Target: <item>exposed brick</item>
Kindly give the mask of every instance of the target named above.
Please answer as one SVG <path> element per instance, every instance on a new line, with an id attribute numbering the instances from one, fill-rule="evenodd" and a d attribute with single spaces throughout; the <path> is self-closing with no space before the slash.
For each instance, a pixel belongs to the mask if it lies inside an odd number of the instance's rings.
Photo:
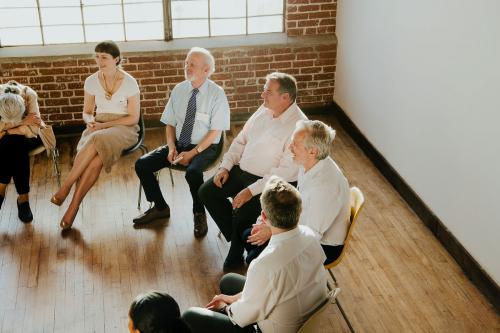
<path id="1" fill-rule="evenodd" d="M 75 98 L 70 98 L 71 104 L 72 105 L 83 105 L 84 99 L 80 97 L 73 97 Z M 68 105 L 67 103 L 66 105 Z"/>
<path id="2" fill-rule="evenodd" d="M 52 64 L 53 67 L 75 67 L 78 65 L 77 60 L 65 60 L 63 61 L 54 61 Z"/>
<path id="3" fill-rule="evenodd" d="M 56 99 L 48 98 L 50 99 L 45 99 L 45 104 L 48 106 L 55 106 L 68 105 L 69 102 L 67 98 L 60 98 Z"/>
<path id="4" fill-rule="evenodd" d="M 65 69 L 63 68 L 40 68 L 39 71 L 41 75 L 53 75 L 64 74 Z"/>
<path id="5" fill-rule="evenodd" d="M 294 53 L 289 53 L 291 54 L 276 55 L 274 56 L 274 60 L 276 61 L 280 61 L 295 60 L 295 56 L 296 57 Z"/>
<path id="6" fill-rule="evenodd" d="M 2 69 L 20 69 L 28 67 L 26 63 L 18 63 L 15 62 L 11 63 L 2 63 L 1 66 Z M 30 65 L 29 67 L 31 67 Z"/>
<path id="7" fill-rule="evenodd" d="M 161 67 L 162 66 L 158 63 L 148 63 L 144 64 L 138 64 L 137 66 L 137 70 L 141 71 L 148 70 L 160 69 Z"/>
<path id="8" fill-rule="evenodd" d="M 66 68 L 65 71 L 66 74 L 80 74 L 89 73 L 89 68 L 85 67 L 75 67 L 71 68 Z"/>
<path id="9" fill-rule="evenodd" d="M 33 83 L 41 83 L 54 82 L 54 77 L 52 76 L 36 76 L 34 77 L 30 77 L 29 80 L 30 84 Z"/>
<path id="10" fill-rule="evenodd" d="M 79 67 L 80 66 L 91 66 L 96 65 L 96 63 L 94 59 L 78 59 L 77 63 Z"/>
<path id="11" fill-rule="evenodd" d="M 50 98 L 57 98 L 61 97 L 62 93 L 59 91 L 51 91 L 49 94 Z"/>

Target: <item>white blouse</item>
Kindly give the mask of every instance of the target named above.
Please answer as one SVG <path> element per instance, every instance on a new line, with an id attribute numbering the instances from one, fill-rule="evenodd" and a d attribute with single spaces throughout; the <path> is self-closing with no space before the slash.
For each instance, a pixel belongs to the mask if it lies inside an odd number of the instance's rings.
<path id="1" fill-rule="evenodd" d="M 138 94 L 139 92 L 139 87 L 135 79 L 129 74 L 123 71 L 120 71 L 125 75 L 122 83 L 116 92 L 112 96 L 111 100 L 107 100 L 105 97 L 106 92 L 99 81 L 98 72 L 91 75 L 85 80 L 84 89 L 88 94 L 95 96 L 95 101 L 97 108 L 95 113 L 98 113 L 128 114 L 127 104 L 128 106 L 128 98 Z"/>

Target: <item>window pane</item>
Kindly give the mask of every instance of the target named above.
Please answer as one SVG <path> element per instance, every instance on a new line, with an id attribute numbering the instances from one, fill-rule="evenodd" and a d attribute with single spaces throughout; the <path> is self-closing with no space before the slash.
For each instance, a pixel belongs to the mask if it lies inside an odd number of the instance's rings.
<path id="1" fill-rule="evenodd" d="M 48 44 L 71 43 L 80 43 L 84 41 L 83 35 L 83 31 L 82 26 L 50 26 L 48 27 L 44 27 L 44 33 L 45 43 Z"/>
<path id="2" fill-rule="evenodd" d="M 243 35 L 247 33 L 245 28 L 246 22 L 245 17 L 241 19 L 215 19 L 211 20 L 211 32 L 212 36 L 231 35 Z"/>
<path id="3" fill-rule="evenodd" d="M 283 14 L 283 0 L 248 0 L 248 15 L 251 16 L 260 15 Z"/>
<path id="4" fill-rule="evenodd" d="M 283 18 L 280 14 L 279 16 L 270 16 L 250 18 L 248 20 L 248 34 L 255 33 L 278 32 L 282 32 L 283 28 Z"/>
<path id="5" fill-rule="evenodd" d="M 155 3 L 153 4 L 140 4 L 124 5 L 125 19 L 126 22 L 149 21 L 163 21 L 163 8 L 161 3 Z"/>
<path id="6" fill-rule="evenodd" d="M 22 9 L 0 9 L 0 28 L 9 28 L 23 26 L 39 26 L 39 19 L 37 9 L 33 8 L 24 8 Z"/>
<path id="7" fill-rule="evenodd" d="M 112 4 L 121 4 L 121 0 L 82 0 L 83 5 L 95 5 Z"/>
<path id="8" fill-rule="evenodd" d="M 144 3 L 157 3 L 162 4 L 162 0 L 125 0 L 123 1 L 125 4 L 130 3 L 139 3 L 137 2 Z"/>
<path id="9" fill-rule="evenodd" d="M 127 40 L 164 40 L 163 29 L 163 22 L 153 22 L 149 23 L 126 23 Z"/>
<path id="10" fill-rule="evenodd" d="M 210 12 L 211 18 L 232 17 L 246 17 L 246 0 L 211 0 L 210 5 Z"/>
<path id="11" fill-rule="evenodd" d="M 92 42 L 99 42 L 105 40 L 124 41 L 123 24 L 108 24 L 106 25 L 96 25 L 86 26 L 86 35 L 87 41 Z"/>
<path id="12" fill-rule="evenodd" d="M 45 7 L 56 6 L 75 6 L 79 7 L 80 5 L 80 1 L 78 0 L 39 0 L 40 6 L 41 8 Z"/>
<path id="13" fill-rule="evenodd" d="M 193 1 L 172 1 L 171 3 L 172 19 L 183 18 L 208 18 L 208 4 L 207 0 L 197 0 Z"/>
<path id="14" fill-rule="evenodd" d="M 44 25 L 65 24 L 81 24 L 81 13 L 79 7 L 72 8 L 68 7 L 63 8 L 41 8 L 42 21 Z"/>
<path id="15" fill-rule="evenodd" d="M 196 37 L 201 37 L 208 36 L 208 20 L 173 20 L 172 22 L 173 38 Z"/>
<path id="16" fill-rule="evenodd" d="M 37 3 L 36 5 L 36 0 L 17 0 L 15 1 L 1 1 L 0 6 L 1 7 L 3 8 L 8 7 L 6 8 L 13 7 L 35 7 L 36 9 Z"/>
<path id="17" fill-rule="evenodd" d="M 100 6 L 84 7 L 84 24 L 107 23 L 117 23 L 122 22 L 122 16 L 121 5 L 109 5 L 105 6 Z"/>
<path id="18" fill-rule="evenodd" d="M 33 27 L 35 28 L 12 28 L 0 29 L 1 43 L 3 46 L 10 45 L 27 45 L 42 44 L 41 33 L 40 28 Z"/>

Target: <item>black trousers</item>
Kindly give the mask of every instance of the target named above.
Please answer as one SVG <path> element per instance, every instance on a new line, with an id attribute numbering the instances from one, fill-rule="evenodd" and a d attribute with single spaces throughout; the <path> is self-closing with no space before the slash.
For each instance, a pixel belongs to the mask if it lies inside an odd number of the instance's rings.
<path id="1" fill-rule="evenodd" d="M 253 225 L 261 212 L 260 198 L 260 194 L 255 196 L 241 207 L 233 210 L 232 205 L 228 198 L 233 198 L 242 190 L 262 177 L 260 177 L 241 170 L 239 166 L 235 166 L 230 170 L 228 181 L 220 188 L 213 183 L 213 177 L 206 181 L 201 187 L 199 191 L 199 195 L 205 206 L 223 234 L 227 241 L 231 241 L 231 245 L 229 255 L 234 257 L 242 255 L 244 249 L 242 239 L 243 231 Z"/>
<path id="2" fill-rule="evenodd" d="M 2 156 L 2 160 L 0 163 L 0 184 L 9 184 L 12 178 L 13 180 L 18 194 L 27 194 L 30 190 L 29 179 L 30 181 L 30 174 L 29 151 L 43 144 L 39 138 L 27 138 L 21 135 L 5 135 L 0 140 L 0 156 Z"/>
<path id="3" fill-rule="evenodd" d="M 202 308 L 191 308 L 182 314 L 182 318 L 190 327 L 193 333 L 210 333 L 212 332 L 217 333 L 222 332 L 245 333 L 255 332 L 252 324 L 243 328 L 233 324 L 227 315 Z M 234 295 L 242 291 L 246 280 L 245 276 L 233 273 L 225 274 L 220 282 L 220 289 L 222 294 L 230 295 Z"/>
<path id="4" fill-rule="evenodd" d="M 169 150 L 167 145 L 160 147 L 138 159 L 135 164 L 135 170 L 137 175 L 142 183 L 147 200 L 154 203 L 156 208 L 162 210 L 168 206 L 162 194 L 154 173 L 170 165 L 167 159 Z M 216 159 L 217 149 L 217 145 L 213 144 L 199 154 L 195 156 L 187 167 L 185 177 L 189 186 L 193 202 L 193 213 L 205 213 L 203 204 L 198 195 L 198 191 L 203 182 L 203 170 L 212 162 Z M 176 147 L 178 152 L 187 151 L 193 149 L 196 145 L 189 145 L 188 147 Z"/>

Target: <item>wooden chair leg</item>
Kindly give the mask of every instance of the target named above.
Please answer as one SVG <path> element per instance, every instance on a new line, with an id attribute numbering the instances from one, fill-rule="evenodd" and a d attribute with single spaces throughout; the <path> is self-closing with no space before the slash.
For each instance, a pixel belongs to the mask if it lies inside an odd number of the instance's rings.
<path id="1" fill-rule="evenodd" d="M 170 178 L 171 180 L 172 187 L 174 187 L 174 182 L 173 178 L 172 169 L 169 167 Z"/>
<path id="2" fill-rule="evenodd" d="M 342 316 L 347 324 L 349 328 L 351 333 L 355 333 L 355 331 L 352 326 L 352 325 L 349 320 L 342 307 L 338 298 L 336 299 L 336 303 L 342 315 Z"/>
<path id="3" fill-rule="evenodd" d="M 138 200 L 137 209 L 140 210 L 141 206 L 142 189 L 142 184 L 139 180 L 139 187 Z"/>

